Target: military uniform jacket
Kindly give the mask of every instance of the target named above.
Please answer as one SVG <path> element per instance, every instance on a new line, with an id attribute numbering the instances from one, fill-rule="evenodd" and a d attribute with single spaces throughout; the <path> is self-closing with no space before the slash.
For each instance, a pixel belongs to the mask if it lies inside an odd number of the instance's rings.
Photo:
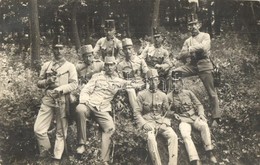
<path id="1" fill-rule="evenodd" d="M 39 86 L 38 87 L 47 89 L 62 91 L 64 95 L 76 89 L 77 87 L 78 80 L 76 68 L 75 68 L 74 64 L 73 64 L 69 62 L 64 59 L 63 59 L 59 61 L 56 61 L 54 60 L 44 63 L 40 72 L 39 80 L 37 84 Z M 46 83 L 46 80 L 48 76 L 54 73 L 55 72 L 57 78 L 56 79 L 54 85 L 50 86 L 49 87 Z"/>
<path id="2" fill-rule="evenodd" d="M 167 112 L 169 107 L 168 103 L 167 96 L 166 94 L 159 90 L 158 90 L 155 92 L 151 92 L 150 90 L 146 89 L 138 93 L 137 100 L 138 105 L 134 111 L 134 117 L 136 121 L 138 126 L 141 127 L 145 124 L 150 121 L 154 121 L 158 123 L 159 124 L 165 124 L 170 125 L 170 121 L 169 119 L 164 117 L 166 112 Z"/>
<path id="3" fill-rule="evenodd" d="M 94 74 L 90 80 L 84 87 L 81 91 L 79 101 L 80 99 L 80 103 L 87 103 L 94 107 L 96 107 L 98 111 L 111 111 L 111 106 L 110 102 L 113 98 L 117 91 L 121 89 L 126 84 L 126 80 L 119 78 L 116 74 L 110 77 L 107 75 L 102 70 L 102 72 Z"/>
<path id="4" fill-rule="evenodd" d="M 167 95 L 170 106 L 170 109 L 172 113 L 175 113 L 179 115 L 182 121 L 193 121 L 200 115 L 204 115 L 204 109 L 202 105 L 198 99 L 192 91 L 184 89 L 177 94 L 171 92 Z"/>
<path id="5" fill-rule="evenodd" d="M 153 47 L 155 46 L 153 45 L 144 50 L 140 56 L 141 58 L 145 59 L 146 62 L 149 68 L 154 68 L 156 64 L 159 64 L 163 66 L 164 67 L 163 71 L 167 71 L 172 65 L 172 64 L 169 58 L 169 52 L 161 46 L 162 47 L 157 48 Z M 161 75 L 159 70 L 159 75 Z"/>
<path id="6" fill-rule="evenodd" d="M 197 66 L 198 70 L 199 71 L 203 71 L 212 70 L 213 68 L 213 66 L 209 58 L 210 52 L 210 45 L 211 43 L 210 36 L 208 33 L 200 32 L 197 36 L 191 37 L 185 40 L 185 41 L 179 56 L 178 58 L 181 59 L 191 58 L 191 60 L 190 64 L 193 65 Z"/>
<path id="7" fill-rule="evenodd" d="M 85 83 L 86 84 L 91 78 L 93 74 L 97 73 L 102 71 L 104 66 L 104 62 L 103 62 L 100 60 L 94 60 L 93 63 L 88 66 L 89 65 L 87 65 L 82 61 L 78 62 L 76 65 L 76 69 L 78 74 L 79 82 L 80 85 Z"/>
<path id="8" fill-rule="evenodd" d="M 107 40 L 107 37 L 103 37 L 99 39 L 96 44 L 94 48 L 94 54 L 96 54 L 100 53 L 100 54 L 104 60 L 105 55 L 106 56 L 112 56 L 112 54 L 116 57 L 118 57 L 118 55 L 122 49 L 122 42 L 118 39 L 115 37 L 113 39 L 109 40 Z"/>
<path id="9" fill-rule="evenodd" d="M 144 73 L 145 75 L 148 70 L 148 68 L 146 62 L 142 59 L 135 55 L 133 55 L 131 59 L 128 61 L 124 60 L 120 62 L 117 66 L 117 70 L 120 77 L 126 79 L 134 79 L 138 81 L 142 81 L 142 76 Z"/>

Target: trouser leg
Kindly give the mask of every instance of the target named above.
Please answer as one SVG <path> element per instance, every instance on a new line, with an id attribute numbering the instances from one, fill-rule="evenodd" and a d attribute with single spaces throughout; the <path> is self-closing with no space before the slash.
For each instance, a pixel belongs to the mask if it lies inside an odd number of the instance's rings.
<path id="1" fill-rule="evenodd" d="M 132 88 L 130 89 L 125 90 L 127 91 L 130 104 L 133 110 L 135 110 L 138 105 L 137 106 L 136 98 L 136 94 L 135 89 Z"/>
<path id="2" fill-rule="evenodd" d="M 76 108 L 76 115 L 77 131 L 77 139 L 79 144 L 81 145 L 86 144 L 87 139 L 86 126 L 86 121 L 90 116 L 90 112 L 91 112 L 89 108 L 85 105 L 83 104 L 79 104 Z"/>
<path id="3" fill-rule="evenodd" d="M 102 135 L 101 152 L 101 158 L 103 162 L 109 161 L 109 158 L 111 150 L 111 141 L 112 141 L 111 137 L 113 134 L 115 130 L 115 125 L 113 120 L 109 112 L 106 112 L 94 111 L 95 116 L 97 121 L 101 127 L 102 129 Z"/>
<path id="4" fill-rule="evenodd" d="M 47 132 L 50 126 L 53 116 L 53 110 L 51 107 L 44 104 L 42 104 L 36 119 L 34 126 L 34 132 L 36 136 L 38 143 L 40 154 L 40 155 L 45 151 L 50 149 L 51 147 L 51 146 Z"/>
<path id="5" fill-rule="evenodd" d="M 168 165 L 177 165 L 178 153 L 178 138 L 176 134 L 172 128 L 170 127 L 165 126 L 167 125 L 163 125 L 160 127 L 162 131 L 162 135 L 167 139 L 168 148 L 169 156 L 169 160 Z"/>
<path id="6" fill-rule="evenodd" d="M 64 117 L 59 119 L 58 120 L 59 116 L 59 115 L 57 115 L 57 126 L 56 137 L 54 149 L 54 158 L 57 159 L 61 159 L 64 149 L 66 141 L 67 133 L 68 123 L 67 118 Z"/>
<path id="7" fill-rule="evenodd" d="M 202 140 L 204 144 L 204 147 L 206 151 L 214 149 L 213 148 L 213 146 L 211 142 L 211 137 L 210 130 L 207 123 L 199 118 L 197 118 L 195 122 L 193 124 L 194 128 L 199 130 L 201 134 Z"/>
<path id="8" fill-rule="evenodd" d="M 185 144 L 185 146 L 189 156 L 189 160 L 191 161 L 195 160 L 199 160 L 199 157 L 195 146 L 191 138 L 191 125 L 187 123 L 183 122 L 181 122 L 179 126 L 179 129 L 180 131 Z"/>
<path id="9" fill-rule="evenodd" d="M 156 138 L 154 132 L 155 131 L 150 131 L 148 132 L 147 133 L 147 137 L 148 149 L 150 154 L 151 160 L 152 158 L 153 165 L 161 165 L 161 161 L 160 156 L 158 151 Z"/>
<path id="10" fill-rule="evenodd" d="M 210 100 L 212 111 L 212 118 L 219 118 L 221 117 L 221 113 L 219 107 L 219 102 L 217 93 L 215 88 L 214 85 L 213 75 L 212 75 L 211 71 L 204 71 L 199 73 L 199 76 L 204 85 L 205 88 L 208 94 Z"/>

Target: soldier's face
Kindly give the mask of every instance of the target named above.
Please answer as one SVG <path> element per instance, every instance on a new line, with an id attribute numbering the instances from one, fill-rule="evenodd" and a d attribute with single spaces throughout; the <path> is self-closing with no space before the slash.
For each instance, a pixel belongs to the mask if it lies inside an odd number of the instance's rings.
<path id="1" fill-rule="evenodd" d="M 157 35 L 155 36 L 154 37 L 154 43 L 157 45 L 162 43 L 163 39 L 161 35 Z"/>
<path id="2" fill-rule="evenodd" d="M 158 77 L 156 77 L 148 79 L 149 87 L 150 90 L 156 90 L 158 88 L 159 82 L 160 82 Z"/>
<path id="3" fill-rule="evenodd" d="M 55 59 L 58 60 L 62 58 L 63 57 L 62 52 L 62 48 L 55 48 L 57 47 L 53 48 L 53 54 Z"/>
<path id="4" fill-rule="evenodd" d="M 105 73 L 108 75 L 113 75 L 114 73 L 116 68 L 116 64 L 114 63 L 105 63 L 104 70 L 105 68 Z"/>
<path id="5" fill-rule="evenodd" d="M 93 53 L 85 53 L 87 54 L 83 54 L 82 57 L 83 61 L 87 64 L 89 64 L 93 62 L 94 58 L 94 57 Z"/>
<path id="6" fill-rule="evenodd" d="M 191 32 L 192 36 L 196 36 L 200 31 L 199 32 L 200 26 L 200 24 L 198 23 L 193 23 L 195 24 L 188 25 L 188 30 Z"/>
<path id="7" fill-rule="evenodd" d="M 133 48 L 130 44 L 129 46 L 125 46 L 123 49 L 123 51 L 126 57 L 126 59 L 129 59 L 133 54 Z"/>
<path id="8" fill-rule="evenodd" d="M 110 29 L 106 31 L 106 37 L 109 39 L 113 39 L 115 35 L 115 29 Z"/>
<path id="9" fill-rule="evenodd" d="M 173 90 L 176 92 L 178 92 L 182 89 L 183 85 L 182 81 L 180 80 L 175 81 L 177 80 L 173 81 Z"/>

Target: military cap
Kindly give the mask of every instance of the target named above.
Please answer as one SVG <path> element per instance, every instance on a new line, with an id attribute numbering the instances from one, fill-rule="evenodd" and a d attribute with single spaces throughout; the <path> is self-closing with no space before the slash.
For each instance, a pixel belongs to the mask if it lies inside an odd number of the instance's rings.
<path id="1" fill-rule="evenodd" d="M 126 38 L 122 40 L 122 45 L 123 47 L 128 46 L 133 46 L 132 40 L 130 38 Z"/>
<path id="2" fill-rule="evenodd" d="M 156 37 L 161 36 L 161 33 L 157 27 L 153 27 L 153 36 Z"/>
<path id="3" fill-rule="evenodd" d="M 196 20 L 192 20 L 188 22 L 188 25 L 191 25 L 199 23 L 198 19 L 194 19 Z"/>
<path id="4" fill-rule="evenodd" d="M 177 71 L 172 71 L 171 76 L 173 81 L 177 81 L 182 80 L 182 73 Z"/>
<path id="5" fill-rule="evenodd" d="M 88 44 L 90 45 L 84 45 L 80 48 L 80 52 L 81 54 L 85 54 L 88 53 L 86 54 L 93 53 L 94 49 L 93 49 L 92 45 Z"/>
<path id="6" fill-rule="evenodd" d="M 54 38 L 53 44 L 53 48 L 62 48 L 63 46 L 61 43 L 60 35 L 58 35 L 58 36 Z"/>
<path id="7" fill-rule="evenodd" d="M 159 76 L 157 70 L 155 69 L 151 69 L 147 71 L 147 78 L 149 79 L 154 78 Z"/>
<path id="8" fill-rule="evenodd" d="M 105 26 L 104 24 L 105 29 L 109 30 L 114 29 L 115 29 L 115 20 L 111 19 L 107 19 L 106 21 L 105 19 Z"/>
<path id="9" fill-rule="evenodd" d="M 114 56 L 106 56 L 104 60 L 104 63 L 107 64 L 116 64 L 116 60 Z"/>

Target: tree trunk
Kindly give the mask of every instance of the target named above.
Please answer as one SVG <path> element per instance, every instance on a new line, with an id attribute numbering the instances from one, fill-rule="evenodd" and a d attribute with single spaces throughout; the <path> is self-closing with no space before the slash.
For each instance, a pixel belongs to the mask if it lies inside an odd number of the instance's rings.
<path id="1" fill-rule="evenodd" d="M 211 37 L 213 37 L 212 28 L 211 21 L 212 23 L 212 10 L 211 1 L 207 1 L 208 15 L 207 14 L 208 18 L 207 19 L 206 28 Z"/>
<path id="2" fill-rule="evenodd" d="M 151 28 L 156 27 L 159 25 L 159 14 L 160 0 L 155 0 L 154 2 L 153 13 L 152 20 L 152 24 Z M 152 36 L 153 34 L 153 29 L 152 31 Z"/>
<path id="3" fill-rule="evenodd" d="M 81 46 L 80 41 L 78 30 L 77 21 L 76 19 L 77 13 L 78 2 L 76 1 L 77 2 L 73 2 L 72 11 L 72 29 L 73 35 L 72 33 L 74 42 L 76 50 L 77 52 L 80 47 Z"/>
<path id="4" fill-rule="evenodd" d="M 220 35 L 221 21 L 220 13 L 221 11 L 221 3 L 224 3 L 219 1 L 221 0 L 215 0 L 215 11 L 214 9 L 215 15 L 215 24 L 214 28 L 215 32 L 215 35 L 218 36 Z"/>
<path id="5" fill-rule="evenodd" d="M 40 61 L 39 63 L 40 55 L 40 39 L 39 26 L 38 13 L 37 0 L 30 0 L 30 29 L 31 35 L 30 33 L 31 51 L 31 66 L 33 70 L 39 71 L 40 69 Z"/>

